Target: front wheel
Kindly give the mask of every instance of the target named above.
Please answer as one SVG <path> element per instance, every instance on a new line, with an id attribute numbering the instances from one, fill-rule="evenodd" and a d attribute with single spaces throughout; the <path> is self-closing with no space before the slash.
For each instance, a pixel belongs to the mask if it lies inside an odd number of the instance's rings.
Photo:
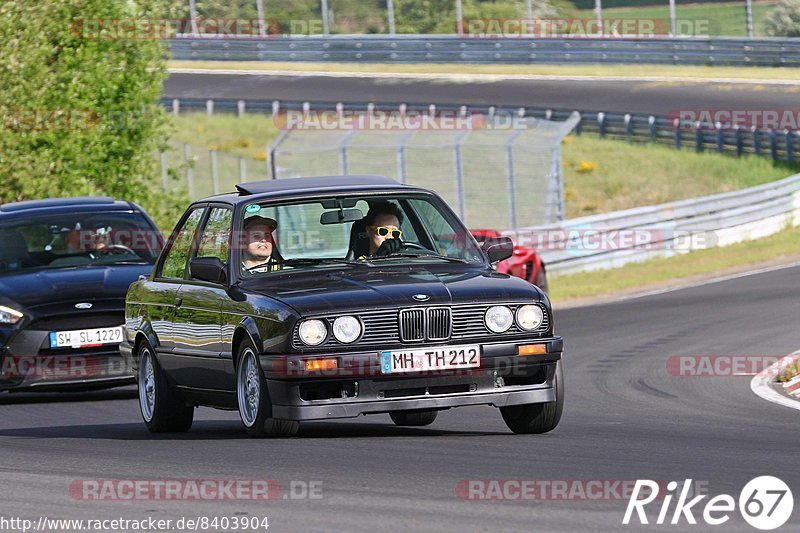
<path id="1" fill-rule="evenodd" d="M 558 361 L 553 383 L 556 398 L 554 402 L 519 405 L 500 408 L 502 416 L 509 429 L 518 434 L 537 434 L 549 432 L 557 426 L 562 415 L 564 400 L 564 380 L 561 362 Z"/>
<path id="2" fill-rule="evenodd" d="M 138 387 L 140 410 L 144 421 L 149 431 L 154 433 L 173 432 L 185 432 L 189 430 L 193 421 L 194 408 L 180 399 L 171 388 L 167 380 L 166 375 L 156 359 L 150 346 L 147 341 L 143 341 L 139 349 L 139 360 Z"/>
<path id="3" fill-rule="evenodd" d="M 418 410 L 416 411 L 398 411 L 390 413 L 390 417 L 395 424 L 399 426 L 426 426 L 432 424 L 435 420 L 439 412 L 435 410 Z"/>
<path id="4" fill-rule="evenodd" d="M 248 435 L 252 437 L 287 437 L 295 435 L 299 429 L 299 422 L 292 420 L 276 419 L 271 417 L 272 410 L 265 379 L 258 358 L 252 345 L 249 341 L 244 341 L 239 351 L 236 387 L 239 412 L 243 424 Z"/>

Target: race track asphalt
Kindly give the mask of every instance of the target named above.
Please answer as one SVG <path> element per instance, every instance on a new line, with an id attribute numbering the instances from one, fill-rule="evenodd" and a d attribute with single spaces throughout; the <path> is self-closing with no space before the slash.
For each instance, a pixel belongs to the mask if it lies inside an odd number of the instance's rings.
<path id="1" fill-rule="evenodd" d="M 432 426 L 418 429 L 395 428 L 385 414 L 348 421 L 305 423 L 297 439 L 255 440 L 245 437 L 236 413 L 199 409 L 193 429 L 188 434 L 151 436 L 145 429 L 131 389 L 60 397 L 49 394 L 6 394 L 0 396 L 0 516 L 32 518 L 170 518 L 209 516 L 269 516 L 270 531 L 651 531 L 665 528 L 620 526 L 627 501 L 462 501 L 454 491 L 460 480 L 629 480 L 647 478 L 664 482 L 690 478 L 707 485 L 710 494 L 738 494 L 747 481 L 762 474 L 781 477 L 800 495 L 798 456 L 799 411 L 768 403 L 750 392 L 749 377 L 682 377 L 668 374 L 666 363 L 671 355 L 782 355 L 800 348 L 800 331 L 797 327 L 800 268 L 788 268 L 626 301 L 556 312 L 556 331 L 565 337 L 566 406 L 560 426 L 542 437 L 511 435 L 494 407 L 472 407 L 443 412 Z M 87 501 L 70 496 L 69 487 L 75 480 L 92 479 L 271 479 L 287 488 L 293 480 L 322 482 L 322 499 L 278 499 L 274 501 Z M 677 525 L 669 531 L 755 531 L 735 512 L 724 527 Z M 793 519 L 795 531 L 800 512 L 796 504 Z"/>
<path id="2" fill-rule="evenodd" d="M 372 77 L 339 77 L 299 75 L 234 75 L 223 73 L 172 73 L 165 83 L 165 96 L 169 98 L 235 99 L 256 100 L 300 100 L 330 102 L 391 102 L 513 106 L 664 115 L 683 110 L 795 110 L 800 97 L 800 85 L 780 85 L 678 81 L 594 80 L 500 80 L 470 81 Z"/>

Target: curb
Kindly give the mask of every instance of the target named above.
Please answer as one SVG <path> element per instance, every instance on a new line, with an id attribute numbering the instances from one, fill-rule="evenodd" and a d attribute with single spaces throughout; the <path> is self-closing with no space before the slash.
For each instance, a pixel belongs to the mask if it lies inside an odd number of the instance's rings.
<path id="1" fill-rule="evenodd" d="M 781 386 L 782 390 L 780 392 L 776 380 L 777 376 L 779 376 L 782 369 L 800 360 L 800 349 L 788 355 L 755 376 L 751 381 L 751 390 L 758 396 L 765 400 L 793 409 L 800 410 L 800 375 L 795 376 L 793 379 Z"/>

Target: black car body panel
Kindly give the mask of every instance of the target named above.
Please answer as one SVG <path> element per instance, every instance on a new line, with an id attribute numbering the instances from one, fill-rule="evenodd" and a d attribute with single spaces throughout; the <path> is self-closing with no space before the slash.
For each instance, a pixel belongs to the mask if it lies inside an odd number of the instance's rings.
<path id="1" fill-rule="evenodd" d="M 256 349 L 268 386 L 273 416 L 294 420 L 341 418 L 397 410 L 437 409 L 480 404 L 499 406 L 554 402 L 553 380 L 564 344 L 554 333 L 552 309 L 544 293 L 525 280 L 496 272 L 484 256 L 479 262 L 435 261 L 323 265 L 311 270 L 286 270 L 248 279 L 230 266 L 239 264 L 238 250 L 231 246 L 225 285 L 191 278 L 187 265 L 182 279 L 167 279 L 159 274 L 171 246 L 190 219 L 192 210 L 217 206 L 232 210 L 232 232 L 241 227 L 246 204 L 316 198 L 413 194 L 436 201 L 455 217 L 435 193 L 383 178 L 349 177 L 297 178 L 244 184 L 238 194 L 221 195 L 193 203 L 176 227 L 150 278 L 132 284 L 126 300 L 126 335 L 120 349 L 137 370 L 140 346 L 150 344 L 171 385 L 188 403 L 236 410 L 236 352 L 242 340 L 250 340 Z M 467 344 L 481 347 L 481 366 L 466 370 L 386 374 L 381 367 L 382 352 L 416 347 L 433 348 Z M 304 346 L 298 339 L 298 323 L 312 317 L 328 324 L 341 315 L 358 315 L 364 328 L 360 339 L 348 345 L 329 339 L 317 346 Z M 447 308 L 451 322 L 447 338 L 407 342 L 399 338 L 399 310 L 427 310 Z M 523 331 L 516 324 L 503 334 L 492 334 L 482 322 L 487 307 L 505 305 L 514 311 L 521 305 L 539 305 L 546 320 L 534 331 Z M 336 358 L 337 370 L 317 372 L 305 369 L 306 360 Z M 541 345 L 536 355 L 519 355 L 519 346 Z M 202 221 L 194 231 L 193 254 L 204 228 Z"/>
<path id="2" fill-rule="evenodd" d="M 133 382 L 132 371 L 127 360 L 120 356 L 118 344 L 104 344 L 79 347 L 51 347 L 52 332 L 119 327 L 124 323 L 124 297 L 131 283 L 150 274 L 154 261 L 126 261 L 118 263 L 105 259 L 95 264 L 49 267 L 45 265 L 0 269 L 0 305 L 21 312 L 24 316 L 16 324 L 0 323 L 0 390 L 36 389 L 41 390 L 58 390 L 105 387 Z M 103 198 L 84 198 L 50 199 L 0 205 L 0 228 L 12 228 L 16 225 L 35 223 L 41 217 L 60 219 L 72 216 L 132 216 L 141 227 L 146 229 L 159 247 L 164 243 L 156 226 L 147 214 L 136 204 Z"/>

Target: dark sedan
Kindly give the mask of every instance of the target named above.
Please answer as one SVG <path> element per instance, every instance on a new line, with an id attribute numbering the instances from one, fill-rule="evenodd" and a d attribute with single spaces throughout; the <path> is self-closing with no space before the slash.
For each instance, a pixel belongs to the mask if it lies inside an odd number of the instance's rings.
<path id="1" fill-rule="evenodd" d="M 345 418 L 378 413 L 389 414 L 396 425 L 432 424 L 439 410 L 468 405 L 498 406 L 508 427 L 516 433 L 543 433 L 557 427 L 563 407 L 562 339 L 554 334 L 553 313 L 545 293 L 527 281 L 494 271 L 491 264 L 510 257 L 514 245 L 505 237 L 481 248 L 448 206 L 436 193 L 381 177 L 337 176 L 273 180 L 240 185 L 238 194 L 220 195 L 193 203 L 180 220 L 149 278 L 132 284 L 127 296 L 125 337 L 120 350 L 131 358 L 137 375 L 141 413 L 148 428 L 153 432 L 189 430 L 195 405 L 238 410 L 245 429 L 252 436 L 295 434 L 300 421 Z"/>
<path id="2" fill-rule="evenodd" d="M 149 216 L 136 204 L 103 197 L 34 200 L 0 205 L 0 385 L 0 390 L 24 389 L 51 390 L 103 388 L 133 382 L 132 370 L 119 352 L 124 320 L 124 297 L 130 284 L 141 276 L 148 275 L 163 245 L 161 234 Z"/>

